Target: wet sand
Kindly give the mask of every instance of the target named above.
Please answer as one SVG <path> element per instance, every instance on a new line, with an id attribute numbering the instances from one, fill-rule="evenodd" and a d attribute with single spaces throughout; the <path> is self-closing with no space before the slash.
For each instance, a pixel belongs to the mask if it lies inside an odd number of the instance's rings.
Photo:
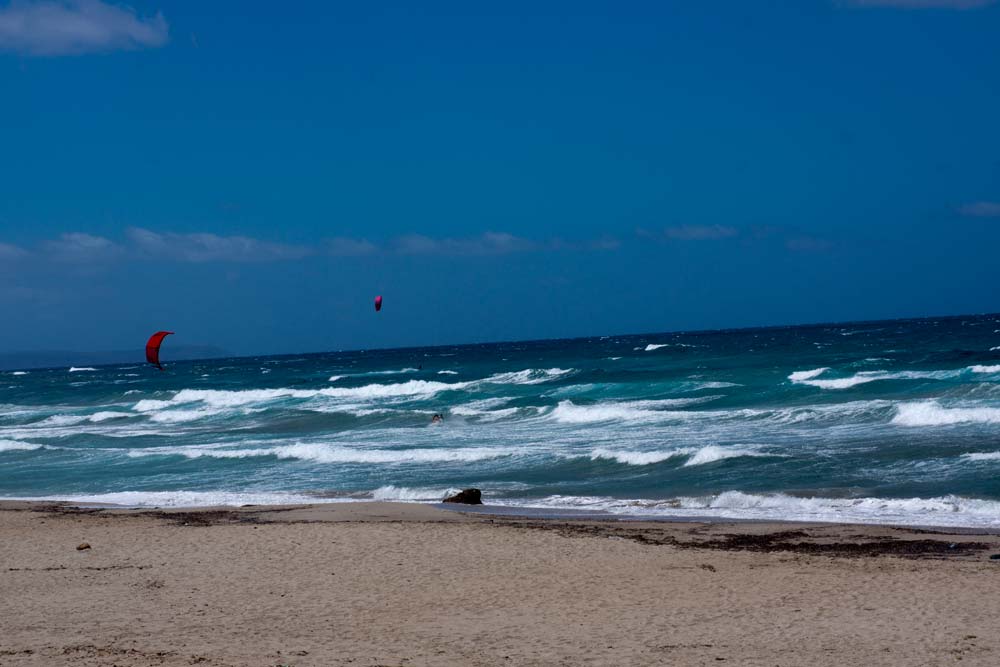
<path id="1" fill-rule="evenodd" d="M 413 504 L 357 503 L 293 507 L 151 511 L 0 502 L 0 665 L 655 665 L 1000 665 L 1000 559 L 1000 536 L 972 531 L 926 530 L 846 525 L 739 523 L 649 523 L 472 515 Z"/>

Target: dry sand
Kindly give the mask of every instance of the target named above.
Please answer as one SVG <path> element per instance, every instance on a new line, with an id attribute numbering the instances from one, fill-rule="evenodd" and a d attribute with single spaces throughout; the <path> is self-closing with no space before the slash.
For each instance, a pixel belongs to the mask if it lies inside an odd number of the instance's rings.
<path id="1" fill-rule="evenodd" d="M 74 509 L 51 505 L 7 503 L 0 506 L 0 665 L 635 665 L 1000 665 L 1000 561 L 988 558 L 1000 551 L 1000 536 L 837 525 L 638 523 L 521 519 L 469 515 L 416 505 L 366 503 L 290 508 L 158 512 Z"/>

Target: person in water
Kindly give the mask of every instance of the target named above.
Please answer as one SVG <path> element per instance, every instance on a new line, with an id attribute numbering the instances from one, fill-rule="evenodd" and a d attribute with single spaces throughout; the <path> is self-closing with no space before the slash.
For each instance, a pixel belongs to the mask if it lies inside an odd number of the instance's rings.
<path id="1" fill-rule="evenodd" d="M 443 416 L 440 414 L 435 413 L 432 418 L 431 423 L 438 423 L 443 422 Z"/>

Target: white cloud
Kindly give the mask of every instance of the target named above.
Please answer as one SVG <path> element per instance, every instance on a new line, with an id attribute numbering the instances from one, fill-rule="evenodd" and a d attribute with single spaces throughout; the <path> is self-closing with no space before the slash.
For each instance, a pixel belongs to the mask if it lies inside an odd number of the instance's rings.
<path id="1" fill-rule="evenodd" d="M 48 256 L 59 261 L 80 262 L 89 262 L 115 258 L 122 254 L 124 248 L 106 238 L 78 232 L 62 234 L 57 240 L 46 241 L 41 245 Z"/>
<path id="2" fill-rule="evenodd" d="M 981 201 L 963 205 L 957 211 L 962 215 L 972 217 L 1000 217 L 1000 202 L 993 202 Z"/>
<path id="3" fill-rule="evenodd" d="M 664 232 L 667 238 L 678 240 L 716 240 L 738 236 L 738 230 L 734 227 L 719 225 L 683 225 L 665 228 Z"/>
<path id="4" fill-rule="evenodd" d="M 833 243 L 826 239 L 816 237 L 804 236 L 798 236 L 786 240 L 785 245 L 790 250 L 798 252 L 822 252 L 833 248 Z"/>
<path id="5" fill-rule="evenodd" d="M 397 237 L 391 243 L 392 251 L 401 254 L 438 254 L 471 255 L 502 254 L 534 250 L 539 247 L 535 242 L 503 232 L 486 232 L 480 236 L 468 238 L 437 238 L 416 234 Z"/>
<path id="6" fill-rule="evenodd" d="M 997 0 L 842 0 L 840 4 L 852 7 L 858 7 L 867 8 L 876 7 L 910 9 L 953 9 L 960 10 L 981 8 L 994 4 Z"/>
<path id="7" fill-rule="evenodd" d="M 27 255 L 27 251 L 17 246 L 8 244 L 0 243 L 0 260 L 13 260 L 18 259 Z"/>
<path id="8" fill-rule="evenodd" d="M 111 4 L 97 0 L 13 0 L 7 7 L 0 9 L 0 49 L 27 55 L 42 56 L 67 55 L 160 47 L 169 40 L 169 27 L 161 12 L 149 17 L 140 17 L 130 6 Z"/>
<path id="9" fill-rule="evenodd" d="M 10 244 L 0 243 L 0 260 L 13 260 L 33 255 L 45 260 L 94 265 L 116 260 L 147 259 L 197 263 L 212 262 L 262 262 L 291 261 L 313 256 L 356 257 L 378 254 L 393 255 L 426 255 L 479 256 L 541 251 L 610 251 L 620 247 L 620 242 L 612 237 L 578 241 L 555 240 L 535 241 L 504 232 L 487 232 L 477 236 L 460 238 L 431 236 L 416 234 L 399 236 L 380 243 L 358 238 L 334 237 L 314 245 L 295 245 L 272 242 L 241 235 L 225 236 L 204 232 L 187 233 L 161 232 L 132 226 L 125 231 L 125 240 L 116 242 L 103 237 L 80 232 L 64 233 L 56 239 L 41 241 L 32 252 Z"/>
<path id="10" fill-rule="evenodd" d="M 378 250 L 377 246 L 371 242 L 365 239 L 354 239 L 343 237 L 331 238 L 325 242 L 325 246 L 328 253 L 335 256 L 357 256 L 373 254 Z"/>
<path id="11" fill-rule="evenodd" d="M 127 235 L 137 251 L 146 256 L 192 262 L 220 261 L 259 262 L 300 259 L 314 253 L 313 249 L 309 247 L 268 242 L 244 236 L 220 236 L 209 233 L 160 233 L 140 228 L 129 228 Z"/>

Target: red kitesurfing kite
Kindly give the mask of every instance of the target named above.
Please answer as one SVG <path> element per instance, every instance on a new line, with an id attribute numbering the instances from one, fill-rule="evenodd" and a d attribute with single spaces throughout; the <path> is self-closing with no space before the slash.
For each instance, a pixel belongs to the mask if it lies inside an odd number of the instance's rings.
<path id="1" fill-rule="evenodd" d="M 382 296 L 380 295 L 375 297 L 374 306 L 375 304 L 375 311 L 378 312 L 381 310 L 382 304 Z"/>
<path id="2" fill-rule="evenodd" d="M 166 336 L 175 333 L 170 331 L 160 331 L 153 334 L 149 339 L 146 345 L 146 358 L 148 362 L 154 365 L 160 370 L 164 370 L 159 360 L 159 350 L 163 340 Z"/>

